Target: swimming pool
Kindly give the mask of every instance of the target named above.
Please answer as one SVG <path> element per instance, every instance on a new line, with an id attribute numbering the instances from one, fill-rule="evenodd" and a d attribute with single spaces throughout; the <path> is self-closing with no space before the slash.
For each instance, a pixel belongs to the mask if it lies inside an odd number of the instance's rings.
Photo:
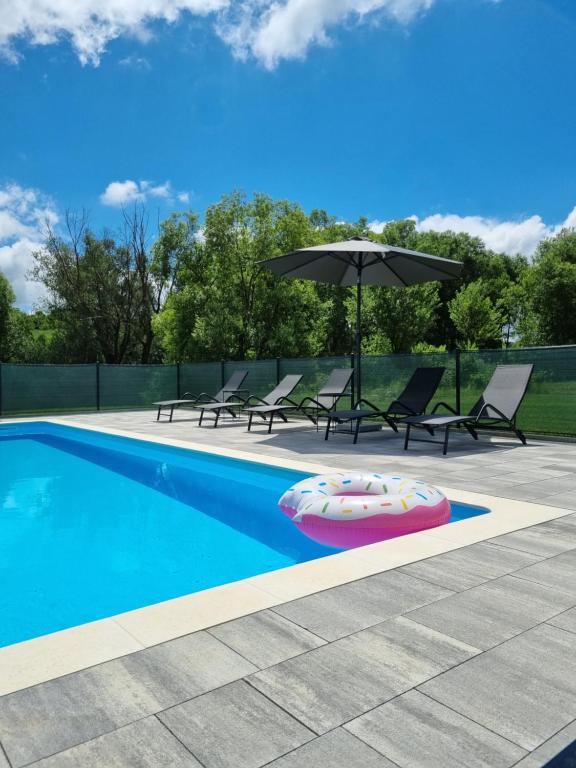
<path id="1" fill-rule="evenodd" d="M 151 604 L 335 553 L 334 549 L 322 546 L 303 536 L 277 508 L 277 500 L 286 488 L 308 475 L 292 470 L 44 422 L 0 426 L 0 611 L 0 646 L 6 645 Z M 483 513 L 484 509 L 453 503 L 453 521 Z"/>

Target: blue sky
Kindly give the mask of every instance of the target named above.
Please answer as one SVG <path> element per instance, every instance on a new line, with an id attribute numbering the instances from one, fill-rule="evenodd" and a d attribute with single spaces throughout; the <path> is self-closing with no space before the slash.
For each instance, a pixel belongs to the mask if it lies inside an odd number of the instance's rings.
<path id="1" fill-rule="evenodd" d="M 223 194 L 238 187 L 300 202 L 307 209 L 322 207 L 344 220 L 366 215 L 377 230 L 379 221 L 414 215 L 422 227 L 463 229 L 484 236 L 493 248 L 531 253 L 537 240 L 562 223 L 576 224 L 576 99 L 576 2 L 566 0 L 275 0 L 110 0 L 104 18 L 96 0 L 85 0 L 84 6 L 97 14 L 84 19 L 72 0 L 2 0 L 12 7 L 0 22 L 0 266 L 16 284 L 20 304 L 29 304 L 38 293 L 26 278 L 31 245 L 39 241 L 40 220 L 48 214 L 56 227 L 65 209 L 88 208 L 94 227 L 118 226 L 121 205 L 144 200 L 154 215 L 189 206 L 200 213 Z"/>

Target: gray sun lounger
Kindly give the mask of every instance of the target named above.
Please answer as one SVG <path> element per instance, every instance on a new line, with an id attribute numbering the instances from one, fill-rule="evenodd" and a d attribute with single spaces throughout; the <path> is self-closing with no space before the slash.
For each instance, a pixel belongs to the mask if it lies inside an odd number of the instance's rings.
<path id="1" fill-rule="evenodd" d="M 251 396 L 245 405 L 248 405 L 252 401 L 258 400 L 260 404 L 243 408 L 243 412 L 248 413 L 249 417 L 248 426 L 248 431 L 251 430 L 254 415 L 261 417 L 264 422 L 268 421 L 268 434 L 270 434 L 272 429 L 274 417 L 277 414 L 284 422 L 288 421 L 284 411 L 298 409 L 298 404 L 288 398 L 303 378 L 301 374 L 285 376 L 275 389 L 262 399 L 256 396 Z"/>
<path id="2" fill-rule="evenodd" d="M 354 372 L 354 368 L 340 368 L 332 371 L 325 385 L 318 393 L 316 397 L 307 397 L 302 400 L 298 406 L 298 410 L 302 413 L 317 426 L 320 418 L 327 415 L 333 411 L 341 397 L 345 394 Z"/>
<path id="3" fill-rule="evenodd" d="M 445 371 L 445 367 L 419 367 L 413 373 L 401 394 L 385 409 L 379 409 L 367 400 L 362 399 L 357 408 L 345 411 L 332 411 L 328 415 L 325 437 L 327 441 L 333 423 L 340 424 L 348 422 L 354 425 L 354 435 L 353 444 L 357 443 L 361 424 L 364 419 L 375 418 L 382 418 L 394 431 L 398 432 L 397 422 L 402 421 L 408 417 L 424 413 L 431 400 L 436 392 Z M 359 408 L 362 404 L 369 405 L 368 409 Z"/>
<path id="4" fill-rule="evenodd" d="M 521 365 L 501 365 L 497 366 L 484 392 L 467 415 L 458 414 L 451 406 L 445 403 L 437 403 L 430 416 L 414 416 L 402 420 L 406 427 L 404 449 L 407 450 L 410 439 L 411 430 L 413 426 L 424 428 L 433 435 L 436 429 L 444 429 L 445 433 L 442 441 L 426 439 L 419 439 L 425 442 L 440 442 L 443 446 L 443 455 L 447 453 L 450 427 L 463 425 L 474 439 L 478 439 L 477 430 L 483 429 L 512 431 L 525 446 L 526 438 L 516 424 L 517 413 L 526 393 L 534 368 L 532 364 Z M 454 415 L 436 416 L 436 410 L 442 406 Z"/>
<path id="5" fill-rule="evenodd" d="M 292 402 L 288 400 L 288 395 L 292 392 L 302 378 L 299 374 L 285 377 L 266 397 L 260 398 L 254 395 L 244 398 L 238 397 L 235 402 L 229 401 L 203 403 L 196 406 L 201 410 L 201 414 L 198 426 L 202 425 L 205 413 L 210 412 L 214 414 L 213 428 L 217 427 L 221 412 L 226 411 L 235 418 L 237 417 L 236 409 L 252 411 L 249 416 L 249 427 L 251 424 L 254 408 L 246 409 L 250 402 L 260 401 L 260 409 L 266 408 L 272 422 L 273 417 L 272 412 L 278 409 L 297 408 L 296 403 L 286 405 L 284 401 Z M 260 411 L 261 416 L 265 412 Z M 283 420 L 287 418 L 282 415 Z"/>
<path id="6" fill-rule="evenodd" d="M 181 407 L 196 408 L 200 403 L 217 402 L 225 401 L 237 394 L 248 374 L 248 371 L 242 370 L 235 370 L 222 389 L 213 396 L 206 393 L 201 393 L 197 396 L 190 393 L 185 393 L 183 398 L 179 399 L 159 401 L 152 404 L 158 407 L 157 418 L 157 422 L 160 418 L 162 411 L 166 410 L 170 410 L 169 419 L 170 423 L 173 418 L 174 409 Z"/>

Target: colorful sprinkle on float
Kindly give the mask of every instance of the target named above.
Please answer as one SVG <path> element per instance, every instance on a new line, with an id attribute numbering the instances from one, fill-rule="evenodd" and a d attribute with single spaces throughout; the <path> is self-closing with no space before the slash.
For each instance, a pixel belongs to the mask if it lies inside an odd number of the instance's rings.
<path id="1" fill-rule="evenodd" d="M 279 502 L 279 506 L 302 532 L 317 542 L 334 547 L 347 549 L 365 545 L 445 524 L 450 520 L 450 503 L 441 491 L 423 481 L 374 473 L 347 473 L 343 472 L 307 478 L 286 491 Z"/>

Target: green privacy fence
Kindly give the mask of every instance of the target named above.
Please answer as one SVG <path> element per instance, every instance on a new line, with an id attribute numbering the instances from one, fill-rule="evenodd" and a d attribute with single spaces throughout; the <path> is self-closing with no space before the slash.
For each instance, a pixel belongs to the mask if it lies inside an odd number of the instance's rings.
<path id="1" fill-rule="evenodd" d="M 33 415 L 69 412 L 147 408 L 154 400 L 179 398 L 186 393 L 217 392 L 235 369 L 247 370 L 246 388 L 260 397 L 270 391 L 285 374 L 303 374 L 303 380 L 293 396 L 297 399 L 316 394 L 333 368 L 351 368 L 355 364 L 352 356 L 333 357 L 190 363 L 167 365 L 42 365 L 0 364 L 0 416 Z M 576 346 L 565 346 L 420 354 L 364 356 L 362 362 L 362 395 L 375 405 L 384 407 L 398 395 L 415 369 L 420 366 L 443 366 L 445 372 L 436 398 L 466 412 L 480 395 L 497 364 L 534 363 L 535 371 L 529 390 L 519 414 L 519 426 L 530 433 L 576 436 Z M 352 386 L 340 406 L 347 408 L 355 400 Z"/>

